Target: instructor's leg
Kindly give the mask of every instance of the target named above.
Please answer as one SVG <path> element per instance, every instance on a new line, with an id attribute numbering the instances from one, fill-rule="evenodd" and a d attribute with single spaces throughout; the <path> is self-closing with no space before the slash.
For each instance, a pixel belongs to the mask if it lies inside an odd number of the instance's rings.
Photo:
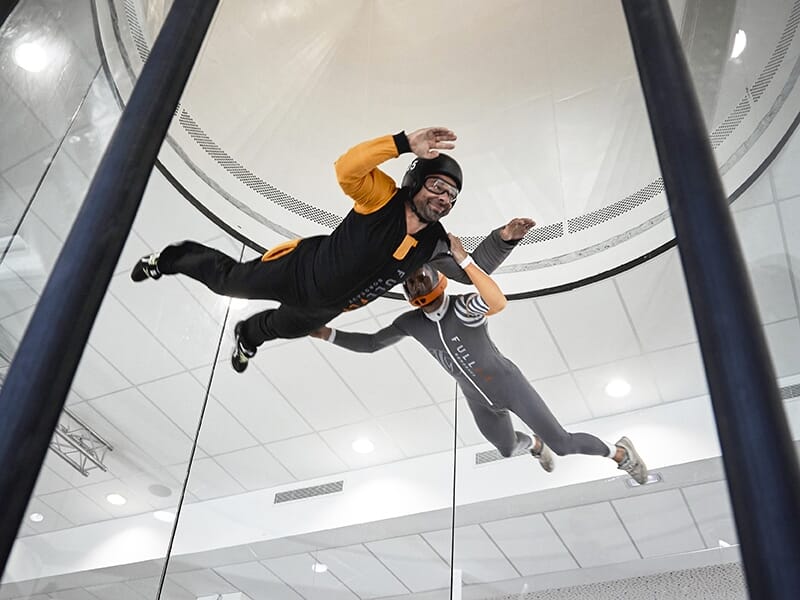
<path id="1" fill-rule="evenodd" d="M 483 436 L 496 447 L 502 456 L 510 457 L 518 450 L 531 448 L 532 444 L 531 438 L 525 434 L 514 430 L 508 411 L 503 409 L 495 410 L 479 400 L 467 397 L 467 401 L 476 423 Z"/>
<path id="2" fill-rule="evenodd" d="M 517 415 L 558 455 L 577 454 L 604 456 L 609 456 L 611 451 L 610 446 L 595 436 L 584 432 L 574 433 L 567 432 L 556 419 L 536 390 L 525 382 L 518 396 L 509 404 L 508 408 Z"/>

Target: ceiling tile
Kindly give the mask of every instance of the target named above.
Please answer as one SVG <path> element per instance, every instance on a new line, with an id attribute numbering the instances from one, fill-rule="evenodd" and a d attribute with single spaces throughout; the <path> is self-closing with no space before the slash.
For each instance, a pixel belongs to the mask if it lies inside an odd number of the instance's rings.
<path id="1" fill-rule="evenodd" d="M 41 293 L 48 278 L 51 270 L 61 250 L 62 243 L 36 214 L 29 212 L 23 221 L 8 251 L 8 259 L 3 262 L 28 284 L 36 293 Z"/>
<path id="2" fill-rule="evenodd" d="M 726 483 L 725 481 L 718 481 L 709 483 L 687 487 L 683 489 L 683 493 L 707 547 L 712 548 L 720 547 L 721 543 L 734 544 L 738 543 L 738 539 Z"/>
<path id="3" fill-rule="evenodd" d="M 291 556 L 265 560 L 261 562 L 307 600 L 358 600 L 357 596 L 352 593 L 345 585 L 330 572 L 316 573 L 311 569 L 315 561 L 312 556 L 305 554 Z"/>
<path id="4" fill-rule="evenodd" d="M 204 569 L 170 574 L 170 579 L 193 594 L 195 597 L 206 596 L 218 597 L 223 594 L 230 593 L 238 591 L 236 587 L 219 575 L 211 569 Z"/>
<path id="5" fill-rule="evenodd" d="M 85 486 L 81 488 L 82 492 L 100 506 L 101 506 L 114 517 L 120 517 L 149 512 L 152 510 L 147 498 L 140 493 L 131 489 L 123 482 L 119 480 L 111 480 Z M 110 494 L 118 494 L 124 497 L 127 502 L 123 505 L 118 506 L 110 504 L 105 498 Z"/>
<path id="6" fill-rule="evenodd" d="M 546 513 L 546 517 L 579 564 L 583 568 L 624 562 L 641 558 L 622 524 L 609 503 L 602 502 L 593 504 L 560 510 Z"/>
<path id="7" fill-rule="evenodd" d="M 758 206 L 773 203 L 774 199 L 769 171 L 764 171 L 731 205 L 732 212 L 737 212 Z"/>
<path id="8" fill-rule="evenodd" d="M 413 535 L 372 542 L 365 544 L 369 549 L 405 586 L 413 592 L 418 592 L 450 587 L 450 570 L 446 563 L 441 558 L 421 536 Z"/>
<path id="9" fill-rule="evenodd" d="M 516 364 L 528 379 L 538 379 L 564 373 L 567 367 L 561 354 L 536 307 L 535 300 L 511 301 L 502 312 L 489 318 L 488 325 L 490 336 L 501 352 Z M 536 340 L 532 345 L 531 340 Z"/>
<path id="10" fill-rule="evenodd" d="M 100 505 L 96 503 L 76 489 L 73 489 L 40 496 L 40 499 L 46 504 L 69 520 L 77 525 L 81 525 L 106 520 L 112 518 L 110 512 Z"/>
<path id="11" fill-rule="evenodd" d="M 72 486 L 68 482 L 57 474 L 50 468 L 46 465 L 43 465 L 38 476 L 34 490 L 34 495 L 45 494 L 70 488 Z"/>
<path id="12" fill-rule="evenodd" d="M 708 391 L 703 363 L 698 343 L 687 345 L 660 351 L 653 352 L 647 355 L 647 359 L 652 368 L 657 387 L 664 402 L 674 401 L 707 394 Z"/>
<path id="13" fill-rule="evenodd" d="M 530 382 L 534 388 L 541 396 L 551 411 L 562 425 L 580 422 L 590 419 L 592 415 L 582 393 L 576 384 L 574 378 L 570 375 L 566 374 Z"/>
<path id="14" fill-rule="evenodd" d="M 479 525 L 472 525 L 455 528 L 454 552 L 452 563 L 455 569 L 462 569 L 462 577 L 465 584 L 483 583 L 519 577 L 519 573 L 512 565 Z M 450 562 L 451 552 L 451 530 L 447 529 L 423 534 L 423 536 L 440 555 Z"/>
<path id="15" fill-rule="evenodd" d="M 319 551 L 314 554 L 316 560 L 328 566 L 329 571 L 360 598 L 367 599 L 406 594 L 409 590 L 364 546 L 359 544 L 351 546 Z"/>
<path id="16" fill-rule="evenodd" d="M 402 451 L 386 432 L 380 428 L 376 421 L 370 420 L 321 432 L 321 436 L 330 447 L 351 469 L 356 469 L 396 461 L 404 458 Z M 367 439 L 373 443 L 375 449 L 371 452 L 364 454 L 356 452 L 352 447 L 353 442 L 360 439 Z"/>
<path id="17" fill-rule="evenodd" d="M 267 445 L 267 449 L 271 452 L 276 459 L 298 479 L 303 480 L 346 471 L 347 467 L 344 463 L 317 434 L 312 434 L 272 443 Z"/>
<path id="18" fill-rule="evenodd" d="M 176 583 L 168 576 L 160 593 L 161 598 L 172 600 L 198 600 L 196 596 Z M 127 585 L 137 593 L 149 599 L 155 598 L 159 591 L 159 578 L 147 578 L 127 582 Z"/>
<path id="19" fill-rule="evenodd" d="M 188 458 L 193 441 L 185 434 L 137 389 L 129 389 L 89 401 L 90 405 L 104 418 L 149 455 L 157 458 L 168 464 L 185 462 Z M 109 438 L 113 445 L 114 440 Z"/>
<path id="20" fill-rule="evenodd" d="M 181 374 L 141 385 L 139 389 L 192 439 L 196 435 L 205 394 L 204 388 L 188 373 Z M 257 441 L 247 431 L 214 397 L 210 396 L 206 405 L 198 441 L 200 447 L 210 455 L 219 454 L 257 445 Z"/>
<path id="21" fill-rule="evenodd" d="M 84 399 L 90 399 L 131 387 L 131 383 L 99 353 L 91 345 L 87 344 L 80 361 L 72 387 Z"/>
<path id="22" fill-rule="evenodd" d="M 542 515 L 537 514 L 485 523 L 483 527 L 503 553 L 523 576 L 552 572 L 576 568 L 578 566 L 552 528 Z"/>
<path id="23" fill-rule="evenodd" d="M 338 375 L 314 348 L 311 339 L 302 339 L 276 348 L 266 345 L 259 351 L 258 362 L 259 369 L 264 372 L 271 382 L 307 421 L 317 430 L 334 427 L 363 420 L 368 417 L 367 411 Z M 287 365 L 298 365 L 301 374 L 313 374 L 313 377 L 298 375 L 297 370 L 285 367 Z M 336 398 L 336 402 L 330 402 L 329 398 Z"/>
<path id="24" fill-rule="evenodd" d="M 783 377 L 800 373 L 800 322 L 796 319 L 769 324 L 764 328 L 770 353 L 777 376 Z"/>
<path id="25" fill-rule="evenodd" d="M 249 369 L 243 376 L 234 372 L 227 359 L 217 365 L 210 393 L 259 441 L 263 443 L 284 439 L 310 432 L 311 428 L 296 410 L 284 397 L 263 375 L 258 369 Z M 192 373 L 204 386 L 207 380 L 202 369 Z"/>
<path id="26" fill-rule="evenodd" d="M 783 236 L 791 268 L 791 275 L 793 278 L 795 289 L 800 291 L 800 237 L 795 232 L 800 231 L 800 197 L 783 201 L 779 203 L 779 209 L 780 217 L 784 234 Z"/>
<path id="27" fill-rule="evenodd" d="M 597 417 L 626 412 L 658 404 L 661 400 L 650 365 L 644 357 L 634 357 L 592 368 L 574 371 L 574 376 L 593 414 Z M 620 398 L 610 397 L 605 390 L 606 385 L 613 379 L 622 379 L 631 385 L 631 391 L 627 396 Z"/>
<path id="28" fill-rule="evenodd" d="M 644 558 L 695 551 L 704 547 L 700 534 L 679 490 L 666 490 L 668 491 L 647 494 L 616 500 L 612 503 Z"/>
<path id="29" fill-rule="evenodd" d="M 59 152 L 55 156 L 45 177 L 41 182 L 32 205 L 32 209 L 36 214 L 56 235 L 61 240 L 65 240 L 82 203 L 89 185 L 89 180 L 65 152 Z"/>
<path id="30" fill-rule="evenodd" d="M 762 321 L 767 323 L 797 316 L 797 308 L 777 209 L 776 205 L 767 205 L 735 213 L 734 220 L 739 240 Z"/>
<path id="31" fill-rule="evenodd" d="M 221 467 L 211 457 L 193 461 L 189 475 L 187 490 L 199 499 L 202 500 L 238 494 L 246 490 L 237 482 Z M 168 469 L 175 477 L 182 478 L 185 473 L 185 465 L 177 465 Z"/>
<path id="32" fill-rule="evenodd" d="M 172 354 L 127 310 L 119 302 L 113 295 L 107 294 L 102 305 L 90 337 L 90 342 L 94 348 L 104 355 L 121 373 L 134 383 L 141 383 L 168 376 L 184 370 L 182 366 Z M 119 343 L 120 339 L 124 339 L 126 343 Z"/>
<path id="33" fill-rule="evenodd" d="M 583 368 L 639 354 L 639 346 L 620 300 L 612 282 L 605 281 L 560 294 L 536 299 L 557 343 L 561 349 L 570 368 Z"/>
<path id="34" fill-rule="evenodd" d="M 292 481 L 294 477 L 262 446 L 255 447 L 215 456 L 215 460 L 247 490 L 257 490 L 275 486 Z"/>
<path id="35" fill-rule="evenodd" d="M 29 502 L 24 514 L 22 525 L 30 532 L 24 535 L 38 534 L 73 527 L 74 524 L 52 507 L 35 496 Z M 44 517 L 42 521 L 36 522 L 30 520 L 30 514 L 38 513 Z"/>
<path id="36" fill-rule="evenodd" d="M 21 310 L 29 308 L 34 306 L 38 300 L 38 294 L 32 289 L 8 267 L 5 261 L 0 265 L 0 318 L 6 317 Z"/>
<path id="37" fill-rule="evenodd" d="M 157 282 L 149 280 L 137 283 L 131 281 L 128 272 L 123 272 L 113 278 L 109 290 L 149 332 L 156 336 L 162 345 L 187 368 L 191 369 L 214 362 L 221 331 L 221 324 L 213 314 L 214 305 L 204 306 L 199 303 L 176 278 L 164 277 Z"/>
<path id="38" fill-rule="evenodd" d="M 14 90 L 8 85 L 3 84 L 0 88 L 0 101 L 6 114 L 15 115 L 13 119 L 5 118 L 0 125 L 0 139 L 7 140 L 14 140 L 13 144 L 5 143 L 3 151 L 0 157 L 0 171 L 5 171 L 49 145 L 54 139 L 36 116 Z M 5 173 L 4 175 L 12 184 L 19 179 L 26 181 L 31 180 L 35 175 L 27 168 L 25 174 Z M 36 170 L 36 175 L 40 175 L 42 167 L 38 164 Z"/>
<path id="39" fill-rule="evenodd" d="M 252 600 L 304 600 L 299 595 L 264 566 L 257 562 L 249 562 L 240 564 L 218 567 L 214 570 Z"/>
<path id="40" fill-rule="evenodd" d="M 453 429 L 451 424 L 444 416 L 439 407 L 432 406 L 409 410 L 383 417 L 377 420 L 381 428 L 387 432 L 393 441 L 407 457 L 429 454 L 447 450 L 453 447 Z"/>
<path id="41" fill-rule="evenodd" d="M 149 600 L 150 596 L 144 596 L 130 587 L 124 582 L 110 584 L 97 586 L 87 587 L 86 591 L 100 600 Z"/>
<path id="42" fill-rule="evenodd" d="M 318 340 L 315 347 L 353 391 L 373 416 L 379 416 L 431 403 L 431 399 L 414 373 L 402 359 L 394 348 L 388 348 L 373 354 L 356 353 Z M 358 331 L 376 332 L 378 328 L 373 326 L 368 328 L 358 328 Z"/>
<path id="43" fill-rule="evenodd" d="M 697 337 L 685 282 L 679 256 L 676 250 L 670 250 L 642 264 L 622 273 L 615 278 L 624 302 L 642 345 L 645 350 L 655 350 L 693 342 Z"/>

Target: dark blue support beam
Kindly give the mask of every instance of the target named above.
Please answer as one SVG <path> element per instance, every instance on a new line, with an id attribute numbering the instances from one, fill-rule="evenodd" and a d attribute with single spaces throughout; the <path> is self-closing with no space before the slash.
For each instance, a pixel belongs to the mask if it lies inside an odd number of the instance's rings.
<path id="1" fill-rule="evenodd" d="M 10 15 L 18 4 L 18 0 L 0 0 L 0 27 L 1 29 L 6 20 Z"/>
<path id="2" fill-rule="evenodd" d="M 752 598 L 776 600 L 797 598 L 800 591 L 800 483 L 797 460 L 749 280 L 715 160 L 671 12 L 666 0 L 622 0 L 642 85 L 694 315 L 718 430 L 749 590 Z"/>
<path id="3" fill-rule="evenodd" d="M 112 137 L 10 367 L 0 395 L 0 565 L 0 574 L 4 571 L 14 541 L 89 334 L 134 219 L 158 152 L 218 4 L 218 0 L 174 0 L 169 12 Z"/>

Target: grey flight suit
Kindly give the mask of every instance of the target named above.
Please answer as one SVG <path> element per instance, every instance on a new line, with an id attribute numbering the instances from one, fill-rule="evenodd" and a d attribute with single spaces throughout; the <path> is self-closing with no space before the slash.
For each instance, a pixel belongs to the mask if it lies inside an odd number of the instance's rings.
<path id="1" fill-rule="evenodd" d="M 510 456 L 517 450 L 531 447 L 531 439 L 526 434 L 514 431 L 508 411 L 513 412 L 529 427 L 558 455 L 575 454 L 609 456 L 609 446 L 597 437 L 586 433 L 570 433 L 565 431 L 517 366 L 500 352 L 489 337 L 486 314 L 489 308 L 478 294 L 445 296 L 445 302 L 435 313 L 426 313 L 420 308 L 399 315 L 391 325 L 373 334 L 355 333 L 335 330 L 333 343 L 353 351 L 371 353 L 393 344 L 410 335 L 426 348 L 450 375 L 455 378 L 463 392 L 480 431 L 504 456 Z"/>

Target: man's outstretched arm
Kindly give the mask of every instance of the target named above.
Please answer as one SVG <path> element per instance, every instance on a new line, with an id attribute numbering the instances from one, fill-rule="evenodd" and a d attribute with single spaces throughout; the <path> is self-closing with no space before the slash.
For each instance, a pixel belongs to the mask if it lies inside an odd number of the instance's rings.
<path id="1" fill-rule="evenodd" d="M 325 340 L 352 351 L 364 353 L 372 353 L 394 344 L 407 335 L 393 323 L 393 324 L 372 334 L 349 332 L 335 329 L 325 326 L 311 332 L 310 336 Z"/>
<path id="2" fill-rule="evenodd" d="M 530 218 L 514 218 L 508 224 L 492 231 L 476 248 L 471 254 L 473 261 L 487 273 L 491 273 L 499 267 L 510 254 L 517 244 L 536 223 Z M 457 263 L 450 254 L 440 254 L 430 261 L 431 265 L 449 278 L 461 283 L 470 284 L 471 280 L 463 269 L 459 268 Z"/>
<path id="3" fill-rule="evenodd" d="M 345 193 L 355 201 L 354 211 L 361 214 L 369 214 L 380 209 L 393 197 L 397 189 L 395 181 L 388 175 L 378 168 L 380 164 L 403 153 L 412 152 L 421 158 L 432 158 L 437 157 L 439 150 L 453 149 L 456 136 L 451 130 L 441 127 L 430 127 L 417 130 L 407 135 L 404 131 L 393 135 L 387 135 L 363 142 L 351 148 L 336 161 L 335 168 L 338 182 Z"/>

